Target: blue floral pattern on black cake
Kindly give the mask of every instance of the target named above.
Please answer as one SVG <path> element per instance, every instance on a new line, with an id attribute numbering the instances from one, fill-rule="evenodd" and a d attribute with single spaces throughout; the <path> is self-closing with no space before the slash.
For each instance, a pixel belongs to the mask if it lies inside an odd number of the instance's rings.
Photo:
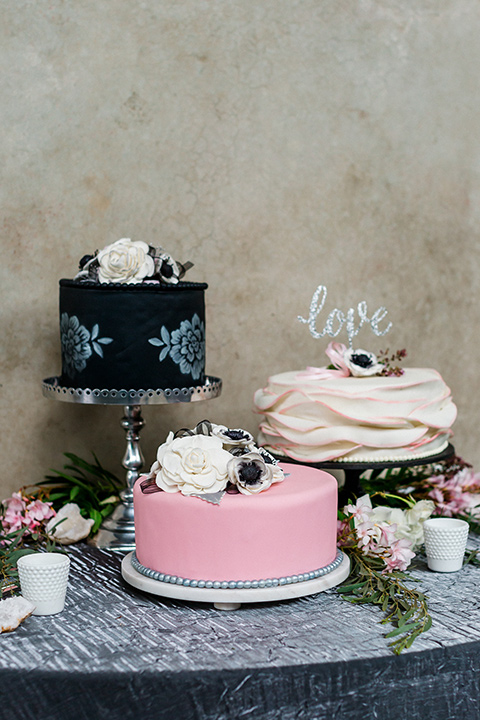
<path id="1" fill-rule="evenodd" d="M 86 368 L 87 362 L 94 352 L 103 359 L 103 350 L 102 346 L 111 343 L 114 339 L 106 337 L 99 338 L 99 325 L 95 324 L 91 332 L 84 326 L 80 322 L 77 316 L 70 316 L 66 313 L 62 313 L 60 324 L 62 354 L 65 367 L 72 377 Z"/>
<path id="2" fill-rule="evenodd" d="M 182 374 L 190 374 L 194 380 L 199 379 L 203 371 L 205 356 L 205 331 L 204 324 L 195 312 L 191 321 L 185 320 L 180 323 L 180 327 L 170 333 L 164 325 L 160 331 L 161 338 L 150 338 L 148 342 L 153 345 L 162 348 L 159 357 L 161 363 L 168 355 L 178 366 Z"/>

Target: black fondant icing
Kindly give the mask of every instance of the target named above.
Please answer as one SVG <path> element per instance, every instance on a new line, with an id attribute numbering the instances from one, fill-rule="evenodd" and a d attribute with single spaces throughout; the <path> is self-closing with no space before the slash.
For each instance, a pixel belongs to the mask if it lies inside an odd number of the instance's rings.
<path id="1" fill-rule="evenodd" d="M 205 383 L 205 313 L 204 292 L 207 287 L 205 283 L 180 282 L 174 285 L 148 283 L 132 285 L 87 283 L 62 279 L 60 283 L 60 319 L 62 350 L 62 368 L 61 383 L 68 387 L 114 389 L 149 389 L 180 388 L 201 385 Z"/>

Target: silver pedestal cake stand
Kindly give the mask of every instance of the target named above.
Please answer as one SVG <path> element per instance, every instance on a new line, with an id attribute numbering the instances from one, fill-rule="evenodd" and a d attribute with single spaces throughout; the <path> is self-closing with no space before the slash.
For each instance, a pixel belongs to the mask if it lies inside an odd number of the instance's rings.
<path id="1" fill-rule="evenodd" d="M 221 394 L 222 381 L 217 377 L 206 376 L 204 385 L 185 388 L 148 390 L 129 390 L 81 389 L 61 386 L 58 376 L 45 379 L 42 385 L 43 395 L 64 402 L 97 405 L 123 405 L 125 414 L 120 422 L 126 433 L 126 450 L 122 463 L 126 471 L 126 487 L 121 493 L 121 501 L 110 517 L 105 520 L 97 533 L 90 543 L 100 548 L 109 548 L 127 552 L 135 549 L 135 539 L 133 505 L 133 487 L 140 474 L 144 461 L 139 444 L 141 430 L 145 423 L 141 414 L 141 405 L 161 405 L 194 402 L 216 398 Z"/>

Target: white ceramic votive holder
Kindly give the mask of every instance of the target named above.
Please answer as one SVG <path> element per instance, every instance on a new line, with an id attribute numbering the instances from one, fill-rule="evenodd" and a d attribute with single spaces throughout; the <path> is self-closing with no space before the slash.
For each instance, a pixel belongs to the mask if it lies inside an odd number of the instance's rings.
<path id="1" fill-rule="evenodd" d="M 463 562 L 469 530 L 468 522 L 458 519 L 441 517 L 443 518 L 430 518 L 424 521 L 423 525 L 425 545 L 428 567 L 432 570 L 438 572 L 454 572 L 461 569 Z"/>
<path id="2" fill-rule="evenodd" d="M 36 606 L 33 615 L 52 615 L 61 612 L 64 606 L 68 581 L 70 562 L 70 557 L 62 553 L 44 552 L 36 552 L 19 558 L 17 564 L 22 596 Z"/>

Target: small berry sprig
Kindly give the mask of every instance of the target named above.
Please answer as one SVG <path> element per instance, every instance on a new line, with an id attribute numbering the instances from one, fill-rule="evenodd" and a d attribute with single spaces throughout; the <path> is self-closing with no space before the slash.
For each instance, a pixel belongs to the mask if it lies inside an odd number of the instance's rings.
<path id="1" fill-rule="evenodd" d="M 396 352 L 390 355 L 388 347 L 385 351 L 380 350 L 378 354 L 378 361 L 384 366 L 382 371 L 380 374 L 383 376 L 400 376 L 404 374 L 404 370 L 394 363 L 400 363 L 407 355 L 406 349 L 397 350 Z"/>

